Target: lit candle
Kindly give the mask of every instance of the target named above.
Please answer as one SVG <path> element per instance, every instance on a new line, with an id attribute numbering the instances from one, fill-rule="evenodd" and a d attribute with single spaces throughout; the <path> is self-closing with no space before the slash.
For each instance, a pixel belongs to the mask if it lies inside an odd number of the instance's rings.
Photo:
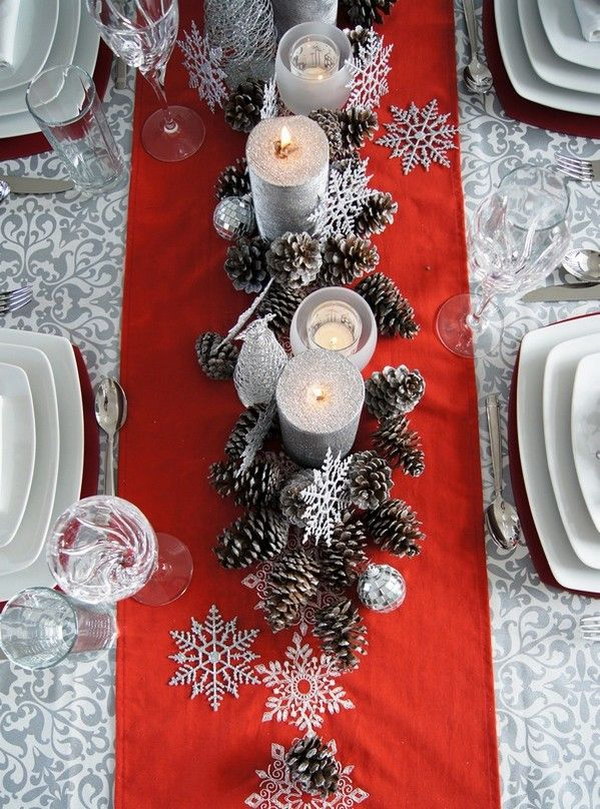
<path id="1" fill-rule="evenodd" d="M 316 306 L 309 318 L 307 328 L 308 340 L 310 347 L 338 351 L 346 355 L 352 354 L 357 350 L 362 328 L 361 318 L 353 307 L 343 301 L 331 300 Z"/>
<path id="2" fill-rule="evenodd" d="M 256 219 L 261 236 L 270 241 L 287 232 L 311 231 L 309 218 L 319 202 L 326 194 L 329 165 L 329 145 L 324 132 L 318 124 L 304 116 L 290 116 L 264 120 L 255 126 L 248 138 L 246 153 Z"/>
<path id="3" fill-rule="evenodd" d="M 276 391 L 276 399 L 283 443 L 287 452 L 293 460 L 305 467 L 317 467 L 322 465 L 329 447 L 334 455 L 340 453 L 345 456 L 351 449 L 355 439 L 364 400 L 364 383 L 360 372 L 344 357 L 337 353 L 320 349 L 306 351 L 290 360 L 279 378 Z"/>

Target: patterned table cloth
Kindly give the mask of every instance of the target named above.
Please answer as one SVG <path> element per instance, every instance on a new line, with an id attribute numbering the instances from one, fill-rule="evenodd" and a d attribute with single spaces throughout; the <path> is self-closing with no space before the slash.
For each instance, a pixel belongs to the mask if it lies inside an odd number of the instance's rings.
<path id="1" fill-rule="evenodd" d="M 580 616 L 599 610 L 593 600 L 546 588 L 539 581 L 524 547 L 511 554 L 501 551 L 488 539 L 487 546 L 503 809 L 598 809 L 600 802 L 600 644 L 586 645 L 576 632 Z M 81 347 L 94 383 L 102 376 L 119 373 L 119 327 L 128 187 L 124 184 L 110 193 L 83 203 L 72 193 L 59 197 L 12 197 L 0 210 L 0 257 L 2 288 L 26 281 L 33 284 L 35 303 L 5 323 L 12 327 L 41 330 L 65 336 Z M 0 661 L 0 806 L 9 809 L 111 809 L 114 762 L 114 660 L 108 652 L 87 660 L 70 660 L 53 669 L 29 674 Z M 459 80 L 462 168 L 467 216 L 510 170 L 523 161 L 547 166 L 556 150 L 592 157 L 598 152 L 598 144 L 533 128 L 506 118 L 493 93 L 483 101 L 467 93 Z M 477 366 L 480 405 L 481 454 L 485 501 L 491 494 L 491 463 L 483 403 L 488 393 L 499 392 L 503 406 L 503 428 L 506 435 L 506 408 L 513 364 L 522 336 L 531 329 L 566 317 L 598 309 L 594 304 L 526 305 L 507 298 L 501 302 L 507 323 L 499 354 L 482 358 Z M 593 246 L 598 217 L 598 191 L 590 186 L 572 186 L 571 222 L 574 245 Z M 107 116 L 125 157 L 129 159 L 133 92 L 131 72 L 128 89 L 120 91 L 111 86 L 107 95 Z M 61 176 L 62 168 L 56 157 L 43 155 L 0 163 L 0 172 Z M 468 49 L 460 0 L 456 0 L 458 77 L 467 61 Z M 396 103 L 425 105 L 431 98 L 407 98 Z M 417 165 L 425 183 L 433 179 Z M 507 464 L 504 479 L 509 488 Z"/>

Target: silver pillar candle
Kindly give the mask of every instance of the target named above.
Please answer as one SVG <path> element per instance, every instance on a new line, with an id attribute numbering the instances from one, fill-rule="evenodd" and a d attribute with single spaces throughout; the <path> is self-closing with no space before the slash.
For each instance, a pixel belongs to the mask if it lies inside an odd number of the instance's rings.
<path id="1" fill-rule="evenodd" d="M 330 447 L 334 456 L 340 453 L 345 456 L 351 449 L 355 439 L 364 400 L 364 384 L 361 374 L 348 359 L 334 352 L 319 349 L 306 351 L 292 358 L 284 369 L 278 381 L 276 392 L 276 399 L 283 443 L 289 456 L 302 466 L 311 467 L 321 466 Z"/>
<path id="2" fill-rule="evenodd" d="M 248 137 L 246 151 L 255 215 L 260 233 L 266 240 L 272 240 L 286 232 L 311 231 L 308 219 L 320 200 L 326 196 L 329 165 L 329 145 L 324 132 L 318 124 L 306 117 L 300 116 L 288 116 L 264 120 L 257 124 Z M 290 142 L 288 146 L 281 146 L 289 132 Z"/>
<path id="3" fill-rule="evenodd" d="M 273 9 L 278 36 L 281 37 L 290 28 L 300 23 L 320 21 L 331 24 L 336 24 L 338 5 L 338 0 L 273 0 Z"/>

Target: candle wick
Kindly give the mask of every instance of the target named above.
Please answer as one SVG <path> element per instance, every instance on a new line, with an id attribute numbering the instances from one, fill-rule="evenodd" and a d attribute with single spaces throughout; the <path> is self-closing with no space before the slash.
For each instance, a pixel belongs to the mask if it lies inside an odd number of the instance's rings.
<path id="1" fill-rule="evenodd" d="M 291 142 L 282 144 L 280 138 L 274 142 L 276 156 L 281 159 L 286 159 L 291 153 L 295 151 L 297 147 Z"/>

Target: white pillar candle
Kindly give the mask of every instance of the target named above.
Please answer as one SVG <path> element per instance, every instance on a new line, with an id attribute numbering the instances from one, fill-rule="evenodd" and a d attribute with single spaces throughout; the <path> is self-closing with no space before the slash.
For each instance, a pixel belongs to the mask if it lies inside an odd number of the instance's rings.
<path id="1" fill-rule="evenodd" d="M 272 240 L 288 231 L 295 232 L 310 231 L 309 217 L 326 193 L 329 167 L 329 145 L 324 132 L 318 124 L 304 116 L 287 116 L 261 121 L 250 133 L 247 144 L 246 153 L 256 219 L 260 233 L 266 240 Z"/>

